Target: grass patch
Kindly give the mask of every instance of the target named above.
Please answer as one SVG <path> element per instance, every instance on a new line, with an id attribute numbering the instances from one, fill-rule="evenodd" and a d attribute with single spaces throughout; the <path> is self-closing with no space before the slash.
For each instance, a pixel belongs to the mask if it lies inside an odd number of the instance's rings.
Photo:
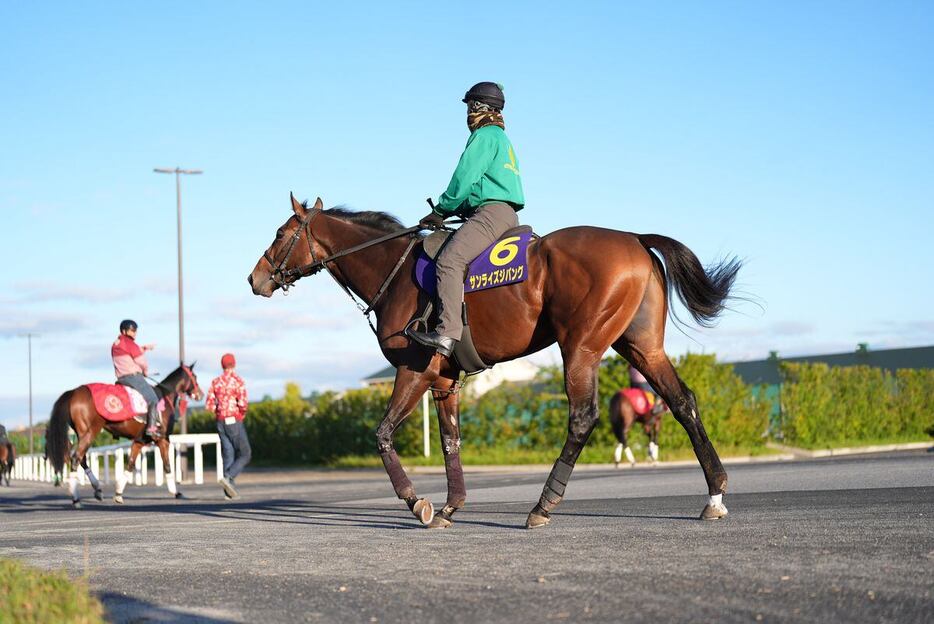
<path id="1" fill-rule="evenodd" d="M 35 569 L 17 561 L 3 558 L 0 565 L 0 622 L 15 624 L 22 623 L 51 624 L 55 623 L 92 624 L 102 623 L 103 608 L 99 601 L 89 593 L 86 581 L 82 579 L 72 581 L 64 571 L 48 572 Z"/>

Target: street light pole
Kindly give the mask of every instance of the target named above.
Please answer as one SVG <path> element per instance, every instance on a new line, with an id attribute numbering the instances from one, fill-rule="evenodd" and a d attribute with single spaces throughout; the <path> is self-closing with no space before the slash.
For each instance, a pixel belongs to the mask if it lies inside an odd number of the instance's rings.
<path id="1" fill-rule="evenodd" d="M 174 173 L 176 178 L 177 212 L 177 246 L 178 268 L 178 307 L 179 329 L 179 361 L 182 366 L 185 362 L 184 324 L 183 282 L 182 239 L 182 223 L 180 179 L 180 174 L 195 175 L 203 174 L 201 170 L 191 169 L 182 169 L 178 167 L 173 169 L 163 168 L 154 168 L 153 172 L 169 174 Z M 187 434 L 187 413 L 181 418 L 181 434 Z"/>
<path id="2" fill-rule="evenodd" d="M 34 452 L 33 416 L 32 376 L 31 342 L 33 337 L 38 337 L 39 334 L 29 333 L 19 335 L 22 337 L 26 337 L 28 346 L 28 367 L 29 417 L 29 452 L 31 456 Z"/>

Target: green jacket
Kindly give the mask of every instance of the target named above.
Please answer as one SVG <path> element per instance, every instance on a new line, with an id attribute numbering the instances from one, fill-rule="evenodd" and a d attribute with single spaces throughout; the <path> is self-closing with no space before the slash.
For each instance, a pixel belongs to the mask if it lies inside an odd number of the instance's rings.
<path id="1" fill-rule="evenodd" d="M 509 203 L 518 211 L 524 206 L 524 200 L 518 163 L 512 146 L 503 129 L 495 125 L 487 125 L 478 129 L 471 134 L 447 189 L 439 198 L 436 204 L 436 212 L 445 216 L 468 213 L 486 203 L 501 201 Z"/>

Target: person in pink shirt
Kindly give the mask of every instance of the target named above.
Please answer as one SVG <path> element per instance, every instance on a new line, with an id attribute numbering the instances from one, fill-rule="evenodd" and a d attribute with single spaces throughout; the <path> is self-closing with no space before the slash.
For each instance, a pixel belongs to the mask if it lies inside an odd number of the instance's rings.
<path id="1" fill-rule="evenodd" d="M 128 319 L 122 321 L 119 326 L 120 334 L 114 342 L 111 351 L 116 379 L 116 383 L 136 389 L 143 397 L 147 404 L 147 423 L 145 434 L 154 441 L 162 436 L 158 426 L 159 416 L 157 406 L 159 399 L 154 389 L 150 386 L 145 377 L 148 373 L 148 364 L 145 357 L 145 352 L 153 349 L 154 345 L 145 345 L 141 347 L 135 342 L 138 326 L 135 321 Z"/>
<path id="2" fill-rule="evenodd" d="M 243 421 L 248 408 L 247 392 L 243 380 L 235 371 L 236 361 L 233 354 L 227 353 L 221 359 L 223 374 L 212 381 L 206 400 L 206 410 L 215 414 L 221 445 L 224 475 L 219 481 L 223 488 L 227 498 L 235 499 L 240 497 L 235 487 L 234 481 L 251 459 L 251 448 Z"/>

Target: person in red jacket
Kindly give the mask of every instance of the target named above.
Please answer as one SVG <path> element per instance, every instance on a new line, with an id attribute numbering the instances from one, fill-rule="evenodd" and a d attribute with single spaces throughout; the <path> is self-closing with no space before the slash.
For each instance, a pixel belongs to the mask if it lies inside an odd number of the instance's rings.
<path id="1" fill-rule="evenodd" d="M 215 414 L 221 445 L 224 475 L 219 481 L 225 491 L 225 496 L 232 499 L 239 498 L 239 494 L 235 488 L 234 481 L 251 459 L 251 448 L 243 421 L 248 408 L 247 393 L 244 382 L 235 371 L 236 362 L 233 354 L 227 353 L 221 359 L 223 374 L 212 381 L 206 400 L 206 410 Z"/>

